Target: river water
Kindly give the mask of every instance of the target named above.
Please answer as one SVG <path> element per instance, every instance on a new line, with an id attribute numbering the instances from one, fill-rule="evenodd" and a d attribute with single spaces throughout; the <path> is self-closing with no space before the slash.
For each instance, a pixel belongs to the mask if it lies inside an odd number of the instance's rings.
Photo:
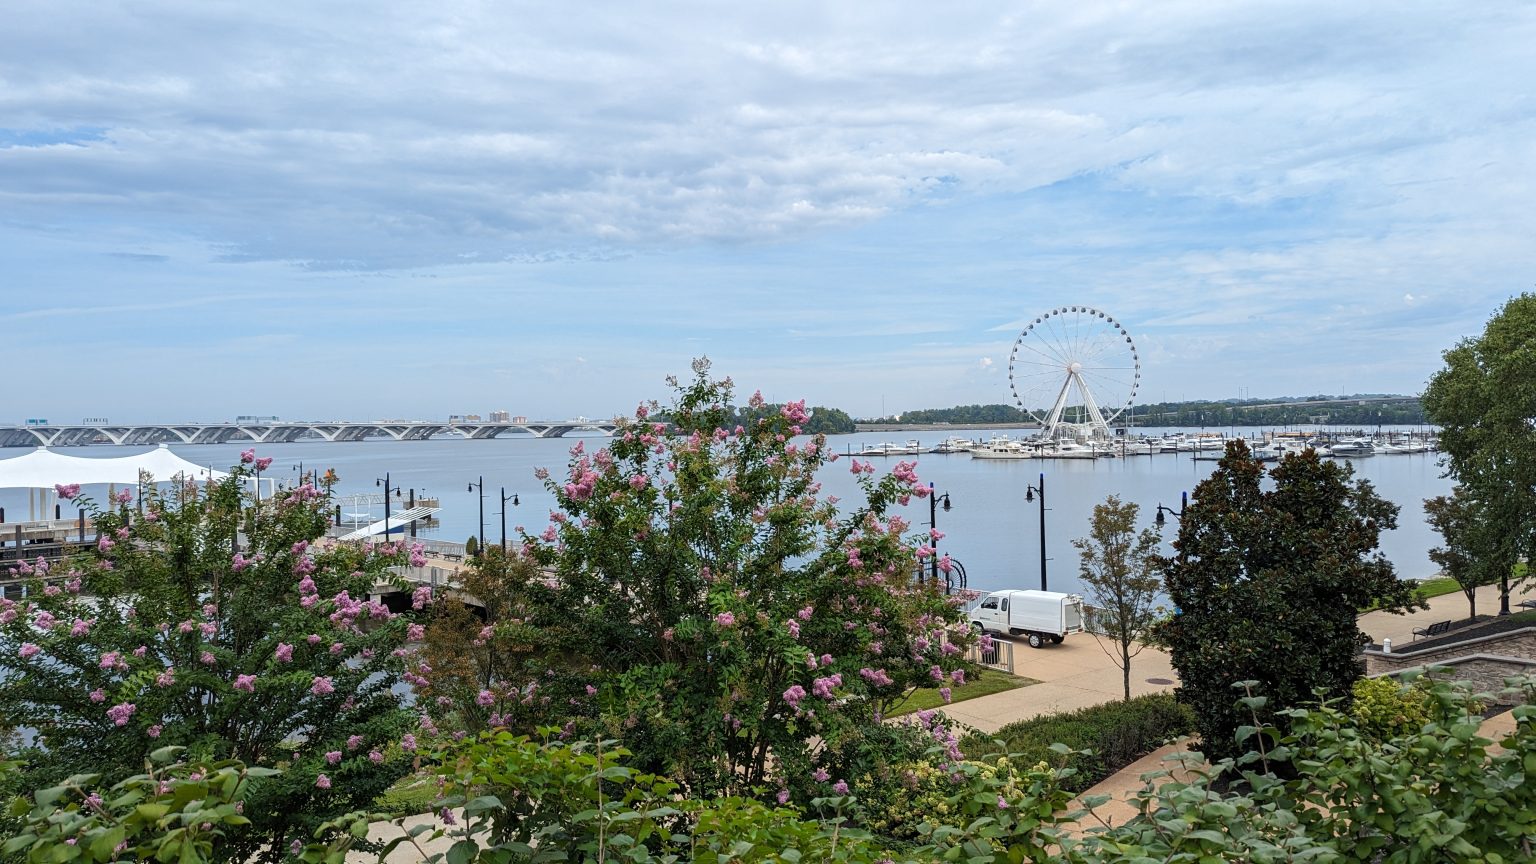
<path id="1" fill-rule="evenodd" d="M 1091 460 L 977 460 L 963 454 L 898 457 L 918 461 L 917 475 L 951 497 L 952 510 L 937 512 L 938 528 L 946 534 L 939 547 L 964 563 L 972 589 L 1039 588 L 1039 504 L 1025 501 L 1026 486 L 1045 480 L 1048 582 L 1051 590 L 1078 591 L 1078 559 L 1070 541 L 1087 534 L 1092 508 L 1112 493 L 1140 505 L 1144 524 L 1150 525 L 1158 503 L 1178 507 L 1181 492 L 1190 491 L 1216 467 L 1213 461 L 1193 461 L 1188 453 Z M 441 500 L 440 528 L 423 536 L 459 542 L 479 532 L 480 498 L 467 485 L 485 477 L 485 536 L 491 543 L 500 539 L 500 487 L 518 495 L 520 506 L 507 506 L 506 522 L 509 535 L 520 525 L 535 533 L 546 525 L 554 500 L 532 473 L 540 466 L 561 477 L 573 440 L 517 436 L 479 441 L 450 438 L 411 442 L 376 440 L 353 443 L 304 442 L 258 446 L 258 454 L 275 458 L 267 476 L 292 481 L 299 465 L 334 469 L 341 478 L 336 491 L 344 512 L 369 511 L 346 501 L 348 495 L 380 491 L 375 483 L 388 473 L 391 484 Z M 1435 454 L 1378 456 L 1350 461 L 1358 477 L 1370 481 L 1382 497 L 1401 506 L 1398 529 L 1383 533 L 1381 548 L 1403 578 L 1423 578 L 1437 571 L 1426 552 L 1440 541 L 1423 520 L 1422 500 L 1450 491 Z M 930 446 L 948 435 L 987 439 L 992 433 L 957 428 L 941 433 L 864 433 L 828 437 L 829 449 L 858 452 L 865 444 L 915 437 Z M 200 465 L 227 468 L 249 444 L 172 446 L 176 453 Z M 844 458 L 823 470 L 824 492 L 854 505 L 862 501 Z M 26 490 L 0 490 L 0 502 L 13 522 L 29 513 Z M 93 446 L 56 450 L 87 457 L 121 456 L 144 448 Z M 915 499 L 905 516 L 917 527 L 928 527 L 929 504 Z M 894 466 L 897 457 L 871 459 L 880 471 Z M 1238 428 L 1231 432 L 1252 436 L 1263 430 Z M 607 439 L 584 439 L 589 450 Z M 1171 518 L 1164 532 L 1171 539 L 1176 529 Z M 381 504 L 371 508 L 374 519 L 382 518 Z M 0 459 L 26 452 L 6 449 Z M 99 500 L 106 490 L 86 490 Z"/>

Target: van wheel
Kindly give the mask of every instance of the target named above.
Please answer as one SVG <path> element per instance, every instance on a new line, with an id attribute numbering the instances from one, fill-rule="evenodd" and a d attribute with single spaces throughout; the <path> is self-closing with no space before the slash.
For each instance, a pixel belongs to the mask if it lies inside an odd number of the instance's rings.
<path id="1" fill-rule="evenodd" d="M 972 625 L 978 637 L 985 635 L 986 631 L 985 627 L 979 622 L 973 622 Z"/>
<path id="2" fill-rule="evenodd" d="M 1032 632 L 1028 634 L 1028 643 L 1031 648 L 1042 648 L 1044 641 L 1040 633 Z"/>
<path id="3" fill-rule="evenodd" d="M 1051 635 L 1050 638 L 1052 644 L 1061 644 L 1064 640 L 1064 636 L 1058 635 Z"/>

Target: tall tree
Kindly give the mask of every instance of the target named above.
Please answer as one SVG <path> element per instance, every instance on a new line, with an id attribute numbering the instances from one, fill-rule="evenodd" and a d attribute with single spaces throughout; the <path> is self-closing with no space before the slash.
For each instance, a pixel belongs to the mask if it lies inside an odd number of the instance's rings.
<path id="1" fill-rule="evenodd" d="M 1444 545 L 1430 550 L 1429 555 L 1447 577 L 1453 579 L 1461 589 L 1469 604 L 1469 618 L 1476 618 L 1476 592 L 1479 587 L 1501 581 L 1509 576 L 1515 566 L 1514 535 L 1503 530 L 1485 515 L 1484 509 L 1465 486 L 1456 486 L 1451 496 L 1439 496 L 1423 502 L 1427 520 L 1444 538 Z"/>
<path id="2" fill-rule="evenodd" d="M 1265 471 L 1241 440 L 1230 443 L 1215 472 L 1198 486 L 1183 515 L 1173 557 L 1165 561 L 1165 582 L 1176 613 L 1158 632 L 1182 678 L 1178 696 L 1195 710 L 1204 751 L 1211 759 L 1237 755 L 1236 729 L 1252 721 L 1246 710 L 1237 708 L 1234 683 L 1253 679 L 1268 702 L 1266 722 L 1277 722 L 1278 711 L 1323 697 L 1348 699 L 1352 683 L 1361 675 L 1357 652 L 1369 638 L 1357 628 L 1358 610 L 1374 603 L 1391 612 L 1403 612 L 1418 604 L 1410 583 L 1397 580 L 1390 562 L 1377 549 L 1380 532 L 1395 527 L 1397 507 L 1379 497 L 1367 481 L 1353 481 L 1350 467 L 1320 459 L 1314 451 L 1288 456 L 1268 475 L 1274 488 L 1264 489 Z"/>
<path id="3" fill-rule="evenodd" d="M 956 603 L 914 576 L 918 556 L 931 554 L 931 537 L 911 536 L 897 509 L 929 491 L 906 462 L 879 479 L 872 464 L 852 462 L 867 501 L 841 518 L 834 502 L 820 497 L 816 472 L 834 458 L 821 436 L 799 438 L 808 415 L 802 402 L 770 409 L 755 395 L 740 416 L 731 406 L 732 383 L 708 378 L 708 361 L 699 361 L 692 381 L 678 385 L 669 425 L 655 422 L 650 404 L 624 420 L 610 446 L 591 452 L 578 442 L 564 476 L 543 476 L 559 507 L 546 529 L 524 537 L 511 562 L 487 553 L 472 578 L 493 597 L 485 627 L 456 643 L 447 617 L 428 629 L 429 656 L 464 655 L 465 660 L 413 675 L 428 688 L 432 709 L 523 731 L 544 724 L 564 725 L 571 734 L 619 738 L 646 770 L 666 773 L 698 794 L 784 792 L 811 799 L 877 768 L 879 742 L 892 732 L 881 716 L 915 687 L 946 688 L 965 681 L 963 646 L 971 640 Z"/>
<path id="4" fill-rule="evenodd" d="M 1488 523 L 1488 530 L 1507 535 L 1515 555 L 1530 559 L 1536 551 L 1536 295 L 1524 294 L 1511 300 L 1489 321 L 1480 337 L 1464 339 L 1444 354 L 1445 367 L 1432 376 L 1421 399 L 1429 419 L 1441 428 L 1439 439 L 1447 474 L 1459 481 L 1480 504 L 1478 518 Z M 1510 572 L 1501 573 L 1501 614 L 1509 614 Z"/>
<path id="5" fill-rule="evenodd" d="M 1155 620 L 1157 600 L 1162 589 L 1158 551 L 1160 536 L 1152 529 L 1135 530 L 1139 506 L 1110 495 L 1104 503 L 1095 506 L 1090 524 L 1090 536 L 1072 541 L 1080 554 L 1080 578 L 1097 610 L 1097 627 L 1113 642 L 1113 650 L 1104 648 L 1123 670 L 1124 699 L 1131 699 L 1130 672 L 1132 661 L 1145 647 L 1144 639 Z"/>
<path id="6" fill-rule="evenodd" d="M 140 511 L 124 495 L 100 510 L 85 501 L 101 537 L 89 555 L 51 568 L 46 562 L 20 568 L 31 580 L 24 600 L 0 599 L 1 722 L 36 730 L 40 748 L 27 755 L 26 780 L 40 788 L 76 773 L 99 774 L 109 783 L 142 771 L 148 754 L 167 745 L 185 746 L 191 759 L 238 759 L 252 766 L 286 768 L 283 776 L 253 781 L 243 812 L 253 825 L 230 829 L 218 851 L 224 861 L 281 860 L 293 840 L 307 841 L 322 822 L 367 806 L 410 768 L 399 747 L 416 725 L 392 684 L 401 667 L 408 620 L 369 596 L 392 577 L 385 568 L 407 560 L 404 547 L 385 543 L 370 548 L 313 543 L 326 529 L 330 495 L 308 483 L 257 501 L 246 491 L 251 471 L 270 462 L 247 451 L 242 465 L 223 481 L 176 483 L 162 496 L 151 486 Z M 75 495 L 79 487 L 60 487 L 61 495 Z"/>

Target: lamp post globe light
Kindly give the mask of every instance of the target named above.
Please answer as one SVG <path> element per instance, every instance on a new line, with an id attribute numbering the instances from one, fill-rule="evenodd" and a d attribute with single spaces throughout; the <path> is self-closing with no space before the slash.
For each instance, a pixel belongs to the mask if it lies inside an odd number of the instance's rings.
<path id="1" fill-rule="evenodd" d="M 1157 526 L 1161 527 L 1165 525 L 1165 513 L 1181 519 L 1188 505 L 1188 491 L 1181 493 L 1181 504 L 1178 510 L 1158 504 L 1154 522 Z"/>
<path id="2" fill-rule="evenodd" d="M 507 546 L 506 519 L 506 506 L 509 500 L 514 507 L 520 504 L 516 492 L 509 496 L 505 493 L 505 487 L 500 487 L 500 493 L 501 507 L 500 511 L 501 523 L 501 536 L 500 543 L 503 554 L 505 554 Z"/>

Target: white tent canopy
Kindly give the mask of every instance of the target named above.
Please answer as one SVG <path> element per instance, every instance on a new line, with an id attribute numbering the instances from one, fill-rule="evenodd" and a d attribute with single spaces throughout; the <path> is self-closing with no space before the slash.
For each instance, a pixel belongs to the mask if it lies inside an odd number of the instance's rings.
<path id="1" fill-rule="evenodd" d="M 177 455 L 162 443 L 158 448 L 144 453 L 114 458 L 87 458 L 64 455 L 40 447 L 22 456 L 0 460 L 0 488 L 15 488 L 50 489 L 57 485 L 78 484 L 84 486 L 96 484 L 134 485 L 139 483 L 141 470 L 151 475 L 156 482 L 168 482 L 178 475 L 201 479 L 219 479 L 229 475 L 196 464 Z"/>

